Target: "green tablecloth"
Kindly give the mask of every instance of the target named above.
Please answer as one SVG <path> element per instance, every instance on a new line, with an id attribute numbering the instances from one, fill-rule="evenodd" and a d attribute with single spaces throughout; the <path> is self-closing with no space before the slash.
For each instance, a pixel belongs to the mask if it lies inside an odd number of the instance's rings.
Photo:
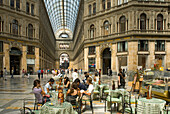
<path id="1" fill-rule="evenodd" d="M 45 103 L 43 106 L 42 106 L 39 114 L 77 114 L 76 110 L 75 112 L 71 104 L 67 102 L 65 102 L 61 105 L 57 104 L 57 106 L 53 105 L 52 106 L 50 102 Z"/>
<path id="2" fill-rule="evenodd" d="M 138 114 L 160 114 L 160 112 L 162 112 L 164 107 L 166 103 L 166 101 L 159 99 L 153 98 L 151 99 L 141 98 L 138 100 L 138 104 L 137 109 Z"/>

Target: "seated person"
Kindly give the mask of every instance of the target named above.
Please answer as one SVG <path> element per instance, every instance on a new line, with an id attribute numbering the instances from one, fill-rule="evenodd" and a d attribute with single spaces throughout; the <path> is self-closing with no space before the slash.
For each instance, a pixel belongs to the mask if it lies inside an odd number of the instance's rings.
<path id="1" fill-rule="evenodd" d="M 72 103 L 70 104 L 75 105 L 76 103 L 77 98 L 81 97 L 80 96 L 80 91 L 77 84 L 74 82 L 73 82 L 71 86 L 71 89 L 68 90 L 67 93 L 66 101 Z"/>
<path id="2" fill-rule="evenodd" d="M 94 88 L 92 83 L 92 78 L 90 77 L 87 78 L 87 83 L 89 85 L 87 91 L 82 92 L 82 94 L 87 95 L 89 97 L 91 94 Z M 84 96 L 83 97 L 84 97 Z M 84 99 L 84 98 L 83 99 Z"/>
<path id="3" fill-rule="evenodd" d="M 78 78 L 76 78 L 74 82 L 77 83 L 79 89 L 82 90 L 86 91 L 87 89 L 88 88 L 84 85 L 86 84 L 80 83 L 80 79 Z"/>
<path id="4" fill-rule="evenodd" d="M 44 90 L 46 94 L 50 92 L 48 91 L 52 89 L 52 87 L 53 83 L 54 85 L 54 79 L 52 77 L 45 86 L 44 89 Z"/>
<path id="5" fill-rule="evenodd" d="M 65 77 L 64 80 L 63 86 L 66 91 L 70 88 L 70 81 L 68 77 Z"/>
<path id="6" fill-rule="evenodd" d="M 99 77 L 97 73 L 95 73 L 94 82 L 98 82 L 99 81 Z"/>
<path id="7" fill-rule="evenodd" d="M 90 75 L 86 72 L 84 72 L 85 78 L 83 81 L 87 88 L 88 88 L 87 79 L 89 76 Z"/>
<path id="8" fill-rule="evenodd" d="M 46 98 L 46 95 L 43 89 L 40 84 L 40 80 L 37 79 L 35 80 L 34 81 L 32 90 L 35 95 L 36 98 L 38 103 L 43 104 L 48 101 L 50 101 L 50 100 Z"/>
<path id="9" fill-rule="evenodd" d="M 79 96 L 80 96 L 80 91 L 77 84 L 74 82 L 73 82 L 71 86 L 71 90 L 70 88 L 67 92 L 67 96 L 72 96 L 76 98 Z"/>

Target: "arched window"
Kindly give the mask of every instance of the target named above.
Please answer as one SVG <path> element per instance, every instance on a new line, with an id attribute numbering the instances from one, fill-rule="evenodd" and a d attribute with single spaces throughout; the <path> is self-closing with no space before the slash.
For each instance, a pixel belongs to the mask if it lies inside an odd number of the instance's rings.
<path id="1" fill-rule="evenodd" d="M 104 11 L 106 8 L 105 4 L 106 6 L 105 1 L 105 0 L 102 0 L 102 7 Z"/>
<path id="2" fill-rule="evenodd" d="M 121 5 L 122 4 L 122 0 L 118 0 L 118 5 Z"/>
<path id="3" fill-rule="evenodd" d="M 140 15 L 140 30 L 146 30 L 146 13 L 145 15 L 144 13 Z"/>
<path id="4" fill-rule="evenodd" d="M 16 0 L 16 9 L 19 10 L 20 8 L 20 0 Z"/>
<path id="5" fill-rule="evenodd" d="M 111 0 L 107 0 L 107 9 L 110 9 L 111 7 Z"/>
<path id="6" fill-rule="evenodd" d="M 104 23 L 104 35 L 108 35 L 109 33 L 109 23 L 110 22 L 106 21 Z"/>
<path id="7" fill-rule="evenodd" d="M 69 38 L 69 35 L 66 33 L 62 33 L 58 36 L 61 38 Z"/>
<path id="8" fill-rule="evenodd" d="M 126 30 L 126 20 L 125 16 L 121 16 L 123 17 L 120 17 L 119 22 L 119 31 L 121 32 L 125 32 Z"/>
<path id="9" fill-rule="evenodd" d="M 0 0 L 0 4 L 3 4 L 3 0 Z"/>
<path id="10" fill-rule="evenodd" d="M 96 14 L 96 3 L 93 3 L 93 14 Z"/>
<path id="11" fill-rule="evenodd" d="M 89 15 L 91 15 L 91 5 L 89 5 Z"/>
<path id="12" fill-rule="evenodd" d="M 10 0 L 10 7 L 13 8 L 14 8 L 14 0 Z"/>
<path id="13" fill-rule="evenodd" d="M 157 17 L 157 30 L 163 30 L 163 15 L 161 14 L 160 13 Z"/>
<path id="14" fill-rule="evenodd" d="M 94 26 L 93 23 L 90 27 L 90 38 L 94 38 Z"/>
<path id="15" fill-rule="evenodd" d="M 16 35 L 18 35 L 18 21 L 17 20 L 13 20 L 12 23 L 12 33 Z"/>
<path id="16" fill-rule="evenodd" d="M 33 35 L 33 26 L 34 25 L 30 24 L 28 26 L 28 37 L 31 37 L 32 39 Z"/>

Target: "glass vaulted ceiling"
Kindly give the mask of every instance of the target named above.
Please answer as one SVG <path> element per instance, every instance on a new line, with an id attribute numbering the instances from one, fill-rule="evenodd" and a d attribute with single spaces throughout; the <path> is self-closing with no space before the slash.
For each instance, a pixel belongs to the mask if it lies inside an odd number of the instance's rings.
<path id="1" fill-rule="evenodd" d="M 80 0 L 44 0 L 46 7 L 51 23 L 54 33 L 60 29 L 69 29 L 73 33 L 75 26 L 78 12 L 79 6 L 79 4 Z"/>

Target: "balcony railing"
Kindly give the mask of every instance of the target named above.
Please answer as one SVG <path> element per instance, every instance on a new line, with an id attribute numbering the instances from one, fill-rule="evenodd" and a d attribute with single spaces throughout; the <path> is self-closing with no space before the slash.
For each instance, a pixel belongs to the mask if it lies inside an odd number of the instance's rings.
<path id="1" fill-rule="evenodd" d="M 155 35 L 153 36 L 160 35 L 158 36 L 162 35 L 166 35 L 170 34 L 170 30 L 161 30 L 163 31 L 159 30 L 143 30 L 145 31 L 141 30 L 130 30 L 120 33 L 115 33 L 107 35 L 100 36 L 92 38 L 86 38 L 85 41 L 92 40 L 97 40 L 104 39 L 108 38 L 106 39 L 111 39 L 123 36 L 135 35 L 139 35 L 137 36 L 142 35 Z"/>
<path id="2" fill-rule="evenodd" d="M 27 40 L 38 41 L 40 39 L 36 38 L 33 38 L 25 36 L 19 35 L 20 34 L 15 34 L 4 32 L 0 32 L 0 36 L 7 37 L 11 37 L 9 38 L 16 39 Z"/>

